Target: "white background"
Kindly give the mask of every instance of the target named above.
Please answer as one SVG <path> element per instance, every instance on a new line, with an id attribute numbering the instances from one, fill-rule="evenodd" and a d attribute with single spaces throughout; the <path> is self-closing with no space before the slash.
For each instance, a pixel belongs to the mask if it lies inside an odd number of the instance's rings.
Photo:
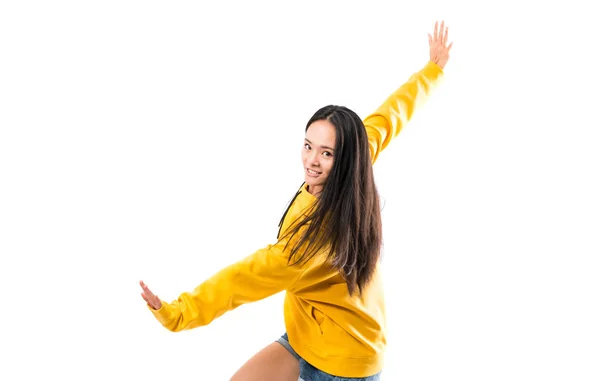
<path id="1" fill-rule="evenodd" d="M 122 380 L 227 380 L 251 355 L 283 334 L 282 294 L 232 311 L 205 328 L 179 333 L 168 332 L 152 317 L 141 298 L 138 281 L 143 278 L 160 297 L 169 301 L 232 262 L 274 241 L 281 213 L 303 179 L 300 157 L 304 124 L 318 108 L 330 103 L 347 105 L 364 118 L 428 60 L 427 34 L 437 19 L 446 19 L 454 45 L 443 83 L 374 166 L 384 202 L 385 276 L 390 338 L 383 380 L 598 380 L 600 376 L 600 282 L 599 87 L 597 17 L 578 0 L 550 6 L 535 1 L 503 2 L 429 1 L 307 1 L 290 6 L 283 2 L 111 1 L 4 1 L 0 6 L 0 341 L 2 379 Z"/>

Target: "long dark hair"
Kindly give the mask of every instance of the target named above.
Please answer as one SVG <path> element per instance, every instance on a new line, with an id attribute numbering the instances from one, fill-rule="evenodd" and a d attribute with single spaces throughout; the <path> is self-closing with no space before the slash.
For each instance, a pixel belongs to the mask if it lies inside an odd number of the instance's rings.
<path id="1" fill-rule="evenodd" d="M 318 110 L 307 123 L 305 131 L 316 121 L 327 120 L 335 127 L 336 133 L 335 153 L 333 165 L 322 191 L 313 207 L 288 230 L 286 237 L 298 236 L 292 247 L 289 261 L 294 264 L 307 262 L 322 249 L 329 246 L 328 262 L 341 273 L 347 284 L 350 295 L 358 288 L 360 294 L 373 275 L 380 255 L 382 236 L 381 214 L 378 193 L 375 185 L 368 140 L 363 122 L 355 112 L 343 106 L 328 105 Z"/>

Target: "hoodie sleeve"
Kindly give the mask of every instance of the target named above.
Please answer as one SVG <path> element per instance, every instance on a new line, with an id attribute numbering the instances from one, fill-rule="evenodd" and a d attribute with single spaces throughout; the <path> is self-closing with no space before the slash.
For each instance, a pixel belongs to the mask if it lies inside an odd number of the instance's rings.
<path id="1" fill-rule="evenodd" d="M 367 133 L 371 151 L 371 158 L 373 163 L 376 161 L 380 153 L 387 147 L 391 140 L 399 134 L 401 130 L 411 118 L 415 109 L 419 107 L 426 99 L 430 94 L 434 86 L 440 81 L 443 76 L 443 71 L 439 66 L 430 61 L 425 67 L 418 72 L 412 75 L 406 82 L 387 98 L 385 102 L 372 114 L 367 117 L 364 122 Z"/>
<path id="2" fill-rule="evenodd" d="M 283 240 L 274 245 L 270 245 L 223 269 L 196 287 L 194 291 L 181 294 L 177 299 L 170 303 L 163 302 L 161 308 L 157 310 L 148 307 L 160 323 L 169 330 L 175 332 L 186 330 L 206 325 L 226 312 L 234 309 L 243 304 L 260 300 L 292 287 L 304 271 L 304 267 L 296 265 L 288 265 L 288 250 L 284 250 L 285 242 Z"/>

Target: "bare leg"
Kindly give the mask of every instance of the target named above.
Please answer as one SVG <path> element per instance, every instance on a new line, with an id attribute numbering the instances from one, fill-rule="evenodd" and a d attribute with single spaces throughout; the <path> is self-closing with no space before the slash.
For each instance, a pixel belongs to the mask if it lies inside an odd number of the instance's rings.
<path id="1" fill-rule="evenodd" d="M 229 381 L 298 381 L 299 375 L 299 361 L 286 349 L 281 344 L 274 342 L 260 351 L 247 361 L 235 374 Z"/>

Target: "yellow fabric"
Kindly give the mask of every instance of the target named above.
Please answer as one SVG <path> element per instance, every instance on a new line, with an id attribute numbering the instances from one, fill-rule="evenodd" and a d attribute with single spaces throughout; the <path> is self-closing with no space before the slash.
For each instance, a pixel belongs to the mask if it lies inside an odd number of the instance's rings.
<path id="1" fill-rule="evenodd" d="M 292 266 L 288 265 L 289 250 L 292 244 L 285 250 L 286 240 L 272 244 L 223 269 L 201 284 L 194 291 L 181 294 L 178 299 L 170 303 L 164 302 L 158 311 L 148 307 L 163 326 L 174 332 L 206 325 L 218 317 L 242 304 L 257 301 L 285 290 L 284 317 L 290 344 L 301 357 L 320 370 L 341 377 L 367 377 L 377 373 L 383 368 L 383 355 L 386 344 L 386 323 L 382 283 L 379 269 L 362 294 L 349 295 L 346 284 L 340 274 L 324 264 L 324 251 L 305 264 Z M 430 61 L 424 68 L 414 74 L 373 113 L 364 120 L 368 135 L 373 162 L 410 119 L 416 107 L 429 95 L 433 85 L 443 76 L 442 70 Z M 288 211 L 281 227 L 282 237 L 293 221 L 317 199 L 303 186 Z"/>

